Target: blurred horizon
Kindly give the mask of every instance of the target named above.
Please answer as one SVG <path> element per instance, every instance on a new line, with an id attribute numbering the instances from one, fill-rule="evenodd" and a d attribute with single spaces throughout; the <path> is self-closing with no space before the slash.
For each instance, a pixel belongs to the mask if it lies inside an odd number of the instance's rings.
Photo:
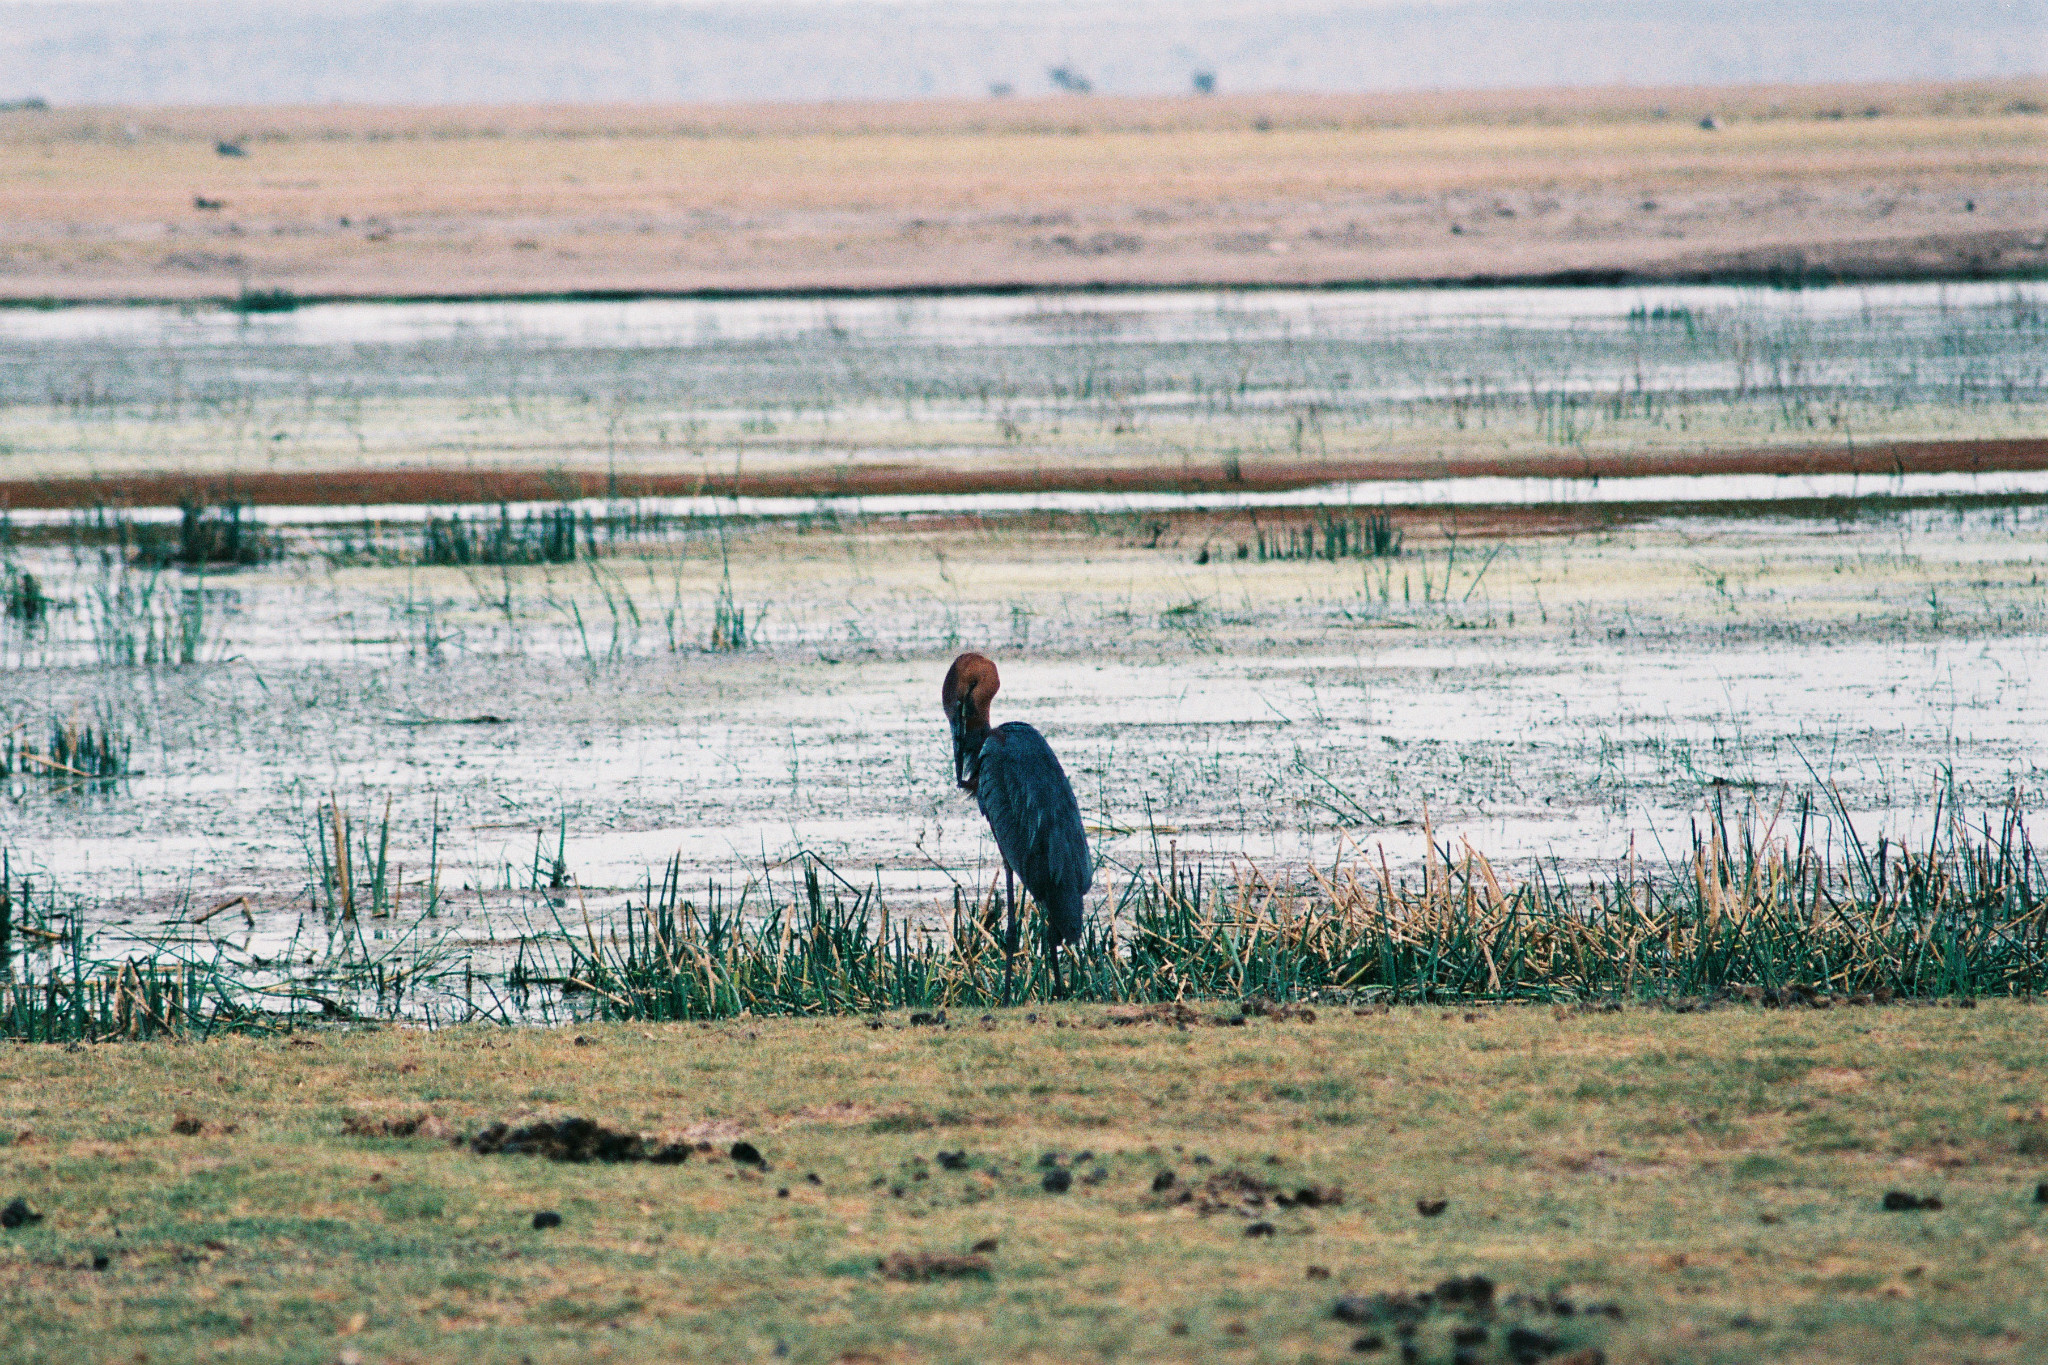
<path id="1" fill-rule="evenodd" d="M 1910 0 L 1841 0 L 1793 6 L 1756 0 L 1268 0 L 992 3 L 987 0 L 719 0 L 715 3 L 653 3 L 648 0 L 322 0 L 289 6 L 245 0 L 0 0 L 0 102 L 39 98 L 55 105 L 402 104 L 793 102 L 1076 94 L 1155 95 L 1193 92 L 1204 79 L 1218 94 L 1941 80 L 2022 76 L 2048 71 L 2048 0 L 1959 0 L 1936 11 Z"/>

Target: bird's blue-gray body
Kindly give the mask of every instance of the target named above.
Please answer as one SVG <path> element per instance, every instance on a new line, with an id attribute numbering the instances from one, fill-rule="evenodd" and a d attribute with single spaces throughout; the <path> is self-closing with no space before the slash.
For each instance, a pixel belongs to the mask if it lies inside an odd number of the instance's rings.
<path id="1" fill-rule="evenodd" d="M 1045 912 L 1051 942 L 1080 942 L 1084 898 L 1092 884 L 1092 864 L 1078 805 L 1065 772 L 1044 737 L 1029 724 L 1014 721 L 989 730 L 981 745 L 976 771 L 976 796 L 1005 861 Z"/>

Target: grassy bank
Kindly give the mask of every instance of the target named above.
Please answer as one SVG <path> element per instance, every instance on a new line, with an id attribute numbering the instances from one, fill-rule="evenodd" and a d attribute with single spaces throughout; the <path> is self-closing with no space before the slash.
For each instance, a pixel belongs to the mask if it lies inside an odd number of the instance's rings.
<path id="1" fill-rule="evenodd" d="M 1404 1323 L 1423 1361 L 1451 1361 L 1454 1332 L 1486 1329 L 1468 1360 L 1599 1349 L 1608 1361 L 1992 1361 L 2037 1358 L 2048 1338 L 2035 1186 L 2048 1143 L 2036 1007 L 1998 1002 L 1975 1008 L 1587 1012 L 1547 1008 L 1323 1010 L 1317 1019 L 1120 1023 L 1102 1006 L 953 1016 L 951 1027 L 792 1019 L 520 1032 L 353 1030 L 312 1037 L 14 1050 L 6 1053 L 0 1191 L 43 1219 L 0 1233 L 1 1360 L 312 1361 L 665 1359 L 843 1361 L 1396 1359 Z M 348 1133 L 429 1113 L 458 1134 L 534 1113 L 577 1114 L 709 1145 L 682 1165 L 584 1165 L 475 1154 L 440 1137 Z M 1355 1307 L 1352 1323 L 1332 1317 L 1340 1297 L 1419 1291 L 1475 1273 L 1494 1282 L 1494 1312 Z M 894 1279 L 879 1264 L 896 1253 L 966 1257 L 956 1278 Z M 1939 1209 L 1886 1211 L 1891 1190 L 1942 1201 Z M 761 1170 L 726 1155 L 743 1139 L 769 1163 Z"/>

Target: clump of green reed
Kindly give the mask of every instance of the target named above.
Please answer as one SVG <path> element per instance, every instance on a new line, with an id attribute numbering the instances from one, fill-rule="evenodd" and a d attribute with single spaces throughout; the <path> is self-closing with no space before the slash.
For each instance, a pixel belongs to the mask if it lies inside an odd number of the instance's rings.
<path id="1" fill-rule="evenodd" d="M 1236 559 L 1261 562 L 1298 560 L 1335 562 L 1347 559 L 1391 558 L 1401 554 L 1403 531 L 1386 514 L 1369 514 L 1363 517 L 1345 517 L 1328 511 L 1309 525 L 1268 530 L 1257 529 L 1253 541 L 1236 544 Z M 1213 558 L 1206 544 L 1198 555 L 1197 563 L 1207 564 Z"/>
<path id="2" fill-rule="evenodd" d="M 1971 825 L 1951 814 L 1924 849 L 1865 851 L 1844 815 L 1802 805 L 1790 835 L 1762 816 L 1711 816 L 1689 856 L 1652 870 L 1631 859 L 1605 880 L 1573 886 L 1539 868 L 1528 881 L 1504 883 L 1481 853 L 1432 844 L 1418 883 L 1363 860 L 1345 862 L 1302 883 L 1278 883 L 1249 868 L 1225 877 L 1170 856 L 1128 872 L 1069 964 L 1074 998 L 1118 1002 L 1264 997 L 1281 1000 L 1330 991 L 1403 1001 L 1673 998 L 1754 989 L 1882 998 L 2028 994 L 2048 987 L 2048 877 L 2028 840 L 2016 795 L 1998 818 Z M 1003 1002 L 1003 960 L 984 909 L 956 904 L 950 933 L 922 932 L 891 918 L 874 890 L 855 887 L 806 856 L 800 890 L 783 902 L 764 879 L 756 906 L 709 887 L 702 904 L 685 899 L 673 866 L 608 936 L 563 934 L 559 981 L 602 1017 L 685 1018 L 739 1013 L 833 1013 L 907 1007 L 982 1007 Z M 1014 999 L 1047 998 L 1053 983 L 1038 952 L 1019 959 Z"/>
<path id="3" fill-rule="evenodd" d="M 300 831 L 307 858 L 309 879 L 306 895 L 311 909 L 336 920 L 353 920 L 360 914 L 379 919 L 389 918 L 400 907 L 404 893 L 404 863 L 391 861 L 392 803 L 388 797 L 379 820 L 356 820 L 337 799 L 315 806 L 311 830 Z M 440 898 L 438 847 L 440 833 L 437 802 L 433 813 L 425 877 L 415 904 L 424 918 L 433 918 L 438 913 Z"/>
<path id="4" fill-rule="evenodd" d="M 251 289 L 245 286 L 236 297 L 227 303 L 228 310 L 241 315 L 276 314 L 294 312 L 300 305 L 300 299 L 290 290 L 281 288 Z"/>
<path id="5" fill-rule="evenodd" d="M 1336 997 L 1410 1002 L 1682 999 L 1738 993 L 1867 1000 L 2036 994 L 2048 986 L 2048 876 L 2028 838 L 2017 792 L 1999 812 L 1967 820 L 1946 794 L 1925 846 L 1863 845 L 1841 809 L 1803 801 L 1788 814 L 1710 812 L 1686 855 L 1650 867 L 1626 858 L 1606 878 L 1573 884 L 1540 867 L 1525 881 L 1504 881 L 1479 851 L 1435 842 L 1418 877 L 1395 878 L 1384 861 L 1355 857 L 1287 882 L 1240 865 L 1222 873 L 1170 853 L 1107 876 L 1109 894 L 1079 948 L 1066 951 L 1068 999 L 1107 1003 Z M 255 924 L 243 897 L 189 917 L 154 941 L 129 939 L 116 951 L 85 931 L 85 907 L 34 894 L 1 865 L 0 1032 L 15 1038 L 68 1039 L 286 1026 L 305 1017 L 424 1020 L 697 1019 L 753 1014 L 820 1015 L 899 1009 L 967 1009 L 1051 999 L 1053 982 L 1041 951 L 1024 951 L 1008 973 L 993 903 L 958 890 L 947 926 L 893 915 L 876 886 L 855 885 L 809 854 L 731 891 L 713 882 L 697 897 L 682 885 L 679 860 L 607 920 L 562 923 L 563 846 L 549 860 L 538 843 L 531 881 L 555 922 L 519 939 L 509 968 L 480 970 L 475 950 L 434 932 L 435 851 L 416 917 L 399 916 L 403 870 L 390 871 L 391 818 L 360 826 L 330 804 L 315 814 L 306 905 L 284 948 L 260 957 L 189 929 L 234 908 Z M 1042 928 L 1031 910 L 1024 942 L 1037 943 Z"/>
<path id="6" fill-rule="evenodd" d="M 98 660 L 103 667 L 120 667 L 197 664 L 205 656 L 210 642 L 220 644 L 218 637 L 209 635 L 205 581 L 174 594 L 161 590 L 163 581 L 158 570 L 145 572 L 120 565 L 104 576 L 87 601 L 88 622 Z"/>
<path id="7" fill-rule="evenodd" d="M 766 605 L 756 607 L 750 617 L 747 609 L 740 605 L 734 593 L 722 524 L 719 532 L 722 570 L 720 584 L 714 599 L 713 617 L 707 645 L 714 652 L 744 650 L 757 635 L 766 612 Z"/>
<path id="8" fill-rule="evenodd" d="M 41 625 L 55 605 L 36 574 L 11 564 L 0 565 L 0 614 L 29 628 Z"/>
<path id="9" fill-rule="evenodd" d="M 179 905 L 153 934 L 107 925 L 88 929 L 93 907 L 14 873 L 11 857 L 0 850 L 0 1037 L 26 1041 L 66 1042 L 284 1029 L 303 1021 L 405 1018 L 434 1023 L 490 1019 L 513 1022 L 496 986 L 436 923 L 439 892 L 437 835 L 420 892 L 411 903 L 423 913 L 397 923 L 404 869 L 389 864 L 389 820 L 351 832 L 354 822 L 323 807 L 317 829 L 323 837 L 338 837 L 338 861 L 300 897 L 264 908 L 246 894 L 215 905 Z M 270 934 L 254 935 L 260 913 Z"/>
<path id="10" fill-rule="evenodd" d="M 578 551 L 578 517 L 574 508 L 566 504 L 526 514 L 515 522 L 506 505 L 500 505 L 496 521 L 474 513 L 467 523 L 459 511 L 444 518 L 430 516 L 425 527 L 420 556 L 421 564 L 443 566 L 557 564 L 574 562 Z"/>
<path id="11" fill-rule="evenodd" d="M 61 900 L 52 887 L 39 890 L 28 875 L 16 876 L 10 856 L 0 851 L 0 1037 L 28 1042 L 70 1042 L 120 1037 L 141 1038 L 179 1034 L 205 1035 L 223 1028 L 245 1027 L 258 1017 L 245 1002 L 235 999 L 240 987 L 198 959 L 179 959 L 148 948 L 131 955 L 101 957 L 87 931 L 85 906 Z"/>
<path id="12" fill-rule="evenodd" d="M 81 529 L 95 538 L 110 537 L 129 554 L 133 563 L 151 569 L 178 567 L 196 571 L 251 567 L 275 560 L 283 552 L 279 538 L 252 519 L 244 519 L 242 505 L 231 502 L 216 506 L 190 500 L 180 504 L 180 519 L 174 535 L 170 527 L 154 523 L 135 523 L 116 512 L 109 518 L 102 508 L 93 521 L 81 523 Z"/>
<path id="13" fill-rule="evenodd" d="M 0 739 L 0 777 L 24 776 L 45 779 L 55 785 L 102 784 L 131 774 L 130 759 L 133 745 L 116 715 L 102 711 L 96 718 L 97 723 L 80 721 L 78 717 L 51 719 L 45 742 L 38 744 L 35 737 L 23 733 L 29 723 L 22 722 Z"/>

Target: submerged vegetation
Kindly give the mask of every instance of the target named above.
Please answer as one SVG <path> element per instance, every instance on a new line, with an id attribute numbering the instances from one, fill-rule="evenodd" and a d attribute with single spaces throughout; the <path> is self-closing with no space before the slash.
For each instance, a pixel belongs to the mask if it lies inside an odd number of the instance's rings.
<path id="1" fill-rule="evenodd" d="M 1115 874 L 1068 976 L 1072 1000 L 1136 1004 L 1203 1000 L 1297 1002 L 1659 1001 L 1689 1007 L 1731 997 L 1788 1005 L 2033 995 L 2048 988 L 2048 873 L 2028 837 L 2017 792 L 2000 812 L 1971 821 L 1951 806 L 1924 847 L 1860 841 L 1844 813 L 1803 801 L 1790 813 L 1706 816 L 1688 856 L 1655 868 L 1629 860 L 1603 880 L 1571 883 L 1538 867 L 1525 881 L 1502 877 L 1478 850 L 1436 844 L 1417 881 L 1360 856 L 1291 880 L 1242 864 L 1220 871 L 1165 854 Z M 884 899 L 807 854 L 739 888 L 685 889 L 677 863 L 609 918 L 562 921 L 570 886 L 562 856 L 535 856 L 529 876 L 544 915 L 498 965 L 436 930 L 438 851 L 430 852 L 415 916 L 400 915 L 404 868 L 392 869 L 389 808 L 376 832 L 323 805 L 307 850 L 312 873 L 291 946 L 266 958 L 180 934 L 122 946 L 108 931 L 87 932 L 83 908 L 9 877 L 9 963 L 0 1023 L 13 1038 L 86 1038 L 287 1026 L 307 1018 L 702 1020 L 748 1014 L 832 1015 L 899 1009 L 972 1009 L 1051 998 L 1051 980 L 1038 953 L 1026 953 L 1010 1000 L 991 906 L 960 886 L 949 925 L 892 911 Z M 240 897 L 190 917 L 196 923 L 251 907 Z"/>

